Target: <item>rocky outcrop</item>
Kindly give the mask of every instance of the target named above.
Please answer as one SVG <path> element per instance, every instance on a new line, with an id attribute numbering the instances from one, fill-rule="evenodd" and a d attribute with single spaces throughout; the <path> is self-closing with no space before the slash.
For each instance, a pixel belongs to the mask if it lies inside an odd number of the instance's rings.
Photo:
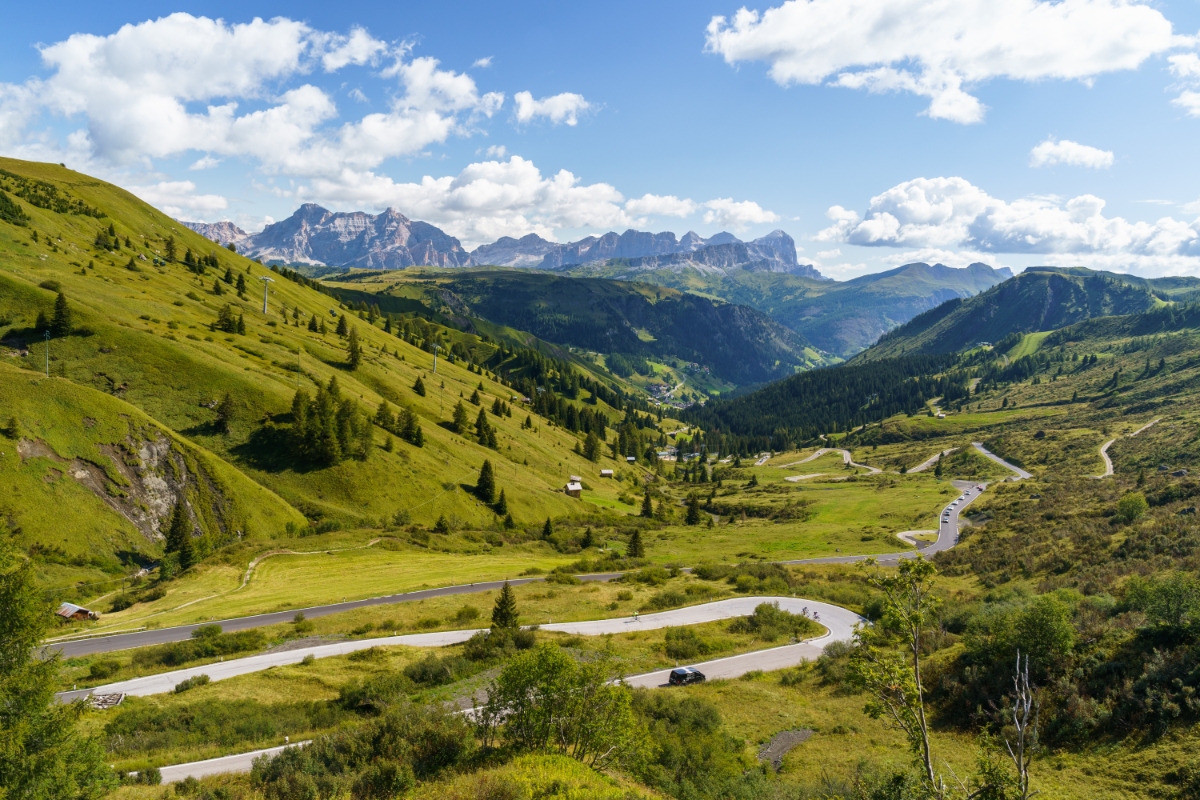
<path id="1" fill-rule="evenodd" d="M 233 243 L 236 247 L 246 240 L 250 235 L 232 222 L 227 220 L 214 223 L 190 222 L 181 222 L 185 226 L 207 238 L 223 246 Z"/>
<path id="2" fill-rule="evenodd" d="M 430 224 L 409 219 L 394 209 L 388 209 L 377 216 L 361 212 L 333 212 L 312 203 L 303 205 L 288 219 L 269 225 L 261 232 L 233 240 L 239 252 L 267 263 L 299 264 L 377 269 L 397 269 L 412 266 L 466 266 L 469 256 L 458 240 Z M 231 235 L 230 229 L 237 230 L 231 223 L 202 224 L 184 223 L 216 242 L 221 235 Z"/>

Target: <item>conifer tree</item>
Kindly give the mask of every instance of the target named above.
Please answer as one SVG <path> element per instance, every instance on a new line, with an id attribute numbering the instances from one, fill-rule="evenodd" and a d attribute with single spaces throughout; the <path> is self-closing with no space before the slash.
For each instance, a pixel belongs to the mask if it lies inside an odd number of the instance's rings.
<path id="1" fill-rule="evenodd" d="M 342 336 L 347 335 L 349 331 L 346 316 L 343 314 L 339 316 L 338 324 L 335 331 L 337 335 Z"/>
<path id="2" fill-rule="evenodd" d="M 496 501 L 496 489 L 494 473 L 490 460 L 485 459 L 481 468 L 475 489 L 476 496 L 483 502 L 489 505 Z"/>
<path id="3" fill-rule="evenodd" d="M 362 357 L 362 350 L 359 341 L 356 328 L 351 328 L 349 334 L 348 345 L 347 349 L 348 355 L 348 365 L 351 370 L 355 370 L 361 365 Z"/>
<path id="4" fill-rule="evenodd" d="M 246 327 L 244 318 L 244 314 L 240 314 L 237 323 L 237 334 L 241 335 L 245 335 L 246 331 Z"/>
<path id="5" fill-rule="evenodd" d="M 16 417 L 14 416 L 9 418 L 8 422 L 3 430 L 3 434 L 8 438 L 14 440 L 19 438 L 20 431 L 19 424 Z"/>
<path id="6" fill-rule="evenodd" d="M 233 275 L 231 267 L 227 267 L 223 280 L 226 284 L 233 285 L 234 281 Z M 243 285 L 244 287 L 244 280 Z"/>
<path id="7" fill-rule="evenodd" d="M 460 400 L 456 405 L 453 411 L 453 415 L 452 426 L 456 434 L 463 435 L 470 423 L 467 411 Z"/>
<path id="8" fill-rule="evenodd" d="M 318 332 L 318 326 L 317 319 L 316 315 L 311 315 L 308 324 L 308 330 L 311 332 Z"/>
<path id="9" fill-rule="evenodd" d="M 640 531 L 635 530 L 630 537 L 627 548 L 626 557 L 631 558 L 636 558 L 640 559 L 645 557 L 645 550 Z"/>
<path id="10" fill-rule="evenodd" d="M 327 329 L 325 321 L 323 317 L 319 321 L 319 332 L 322 336 L 327 333 Z"/>
<path id="11" fill-rule="evenodd" d="M 649 518 L 653 517 L 653 511 L 652 500 L 649 488 L 647 488 L 644 495 L 641 508 L 640 515 L 645 518 Z"/>
<path id="12" fill-rule="evenodd" d="M 419 396 L 424 397 L 426 396 L 426 389 L 422 379 L 419 375 L 412 388 L 413 392 Z"/>
<path id="13" fill-rule="evenodd" d="M 491 620 L 491 633 L 497 633 L 511 632 L 519 629 L 519 616 L 514 593 L 506 580 L 501 590 L 494 605 Z"/>
<path id="14" fill-rule="evenodd" d="M 687 510 L 685 520 L 686 525 L 693 526 L 699 523 L 701 514 L 699 500 L 695 494 L 691 494 L 688 499 Z"/>
<path id="15" fill-rule="evenodd" d="M 434 531 L 440 534 L 448 534 L 450 531 L 450 526 L 443 513 L 439 517 L 434 526 Z"/>
<path id="16" fill-rule="evenodd" d="M 219 279 L 214 279 L 213 286 L 212 290 L 214 295 L 220 296 L 224 294 L 224 291 L 222 287 Z"/>
<path id="17" fill-rule="evenodd" d="M 72 313 L 65 296 L 62 292 L 59 292 L 56 298 L 54 309 L 53 316 L 49 324 L 49 329 L 52 335 L 56 337 L 62 337 L 70 334 L 72 327 Z"/>
<path id="18" fill-rule="evenodd" d="M 216 408 L 217 419 L 215 423 L 218 430 L 225 434 L 229 434 L 235 411 L 234 402 L 229 392 L 226 392 L 223 398 Z"/>
<path id="19" fill-rule="evenodd" d="M 497 515 L 508 515 L 508 510 L 505 492 L 502 488 L 494 506 L 494 510 Z"/>
<path id="20" fill-rule="evenodd" d="M 554 530 L 552 520 L 548 517 L 545 522 L 542 530 L 541 537 L 544 540 L 548 540 L 552 537 Z"/>
<path id="21" fill-rule="evenodd" d="M 392 431 L 396 426 L 396 419 L 391 410 L 389 405 L 386 400 L 382 400 L 379 406 L 374 419 L 374 423 L 385 430 Z"/>
<path id="22" fill-rule="evenodd" d="M 246 290 L 246 284 L 245 279 L 243 274 L 238 274 L 236 282 L 236 291 L 239 296 L 244 294 Z"/>
<path id="23" fill-rule="evenodd" d="M 581 541 L 581 546 L 584 550 L 595 546 L 595 540 L 592 528 L 589 526 L 585 531 L 584 535 Z"/>

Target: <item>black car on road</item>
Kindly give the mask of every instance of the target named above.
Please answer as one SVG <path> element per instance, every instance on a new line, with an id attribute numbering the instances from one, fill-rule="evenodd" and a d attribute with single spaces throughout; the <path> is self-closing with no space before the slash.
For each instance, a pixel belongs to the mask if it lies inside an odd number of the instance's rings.
<path id="1" fill-rule="evenodd" d="M 694 683 L 702 682 L 706 680 L 705 675 L 696 669 L 689 667 L 685 667 L 672 670 L 669 677 L 669 685 L 684 685 Z"/>

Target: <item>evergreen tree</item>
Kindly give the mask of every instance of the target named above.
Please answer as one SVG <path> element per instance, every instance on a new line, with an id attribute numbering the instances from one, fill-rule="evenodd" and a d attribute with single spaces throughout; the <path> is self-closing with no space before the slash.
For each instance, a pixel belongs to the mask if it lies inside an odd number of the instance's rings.
<path id="1" fill-rule="evenodd" d="M 45 312 L 39 310 L 35 320 L 35 330 L 40 333 L 48 329 L 50 324 Z"/>
<path id="2" fill-rule="evenodd" d="M 14 440 L 19 439 L 20 430 L 18 421 L 16 417 L 12 416 L 3 430 L 3 434 L 8 438 Z"/>
<path id="3" fill-rule="evenodd" d="M 494 506 L 494 512 L 498 515 L 508 515 L 508 510 L 505 492 L 502 488 Z"/>
<path id="4" fill-rule="evenodd" d="M 165 241 L 164 248 L 167 261 L 174 262 L 176 257 L 176 244 L 173 236 L 168 236 Z"/>
<path id="5" fill-rule="evenodd" d="M 584 550 L 595 546 L 596 544 L 592 528 L 589 525 L 586 529 L 583 537 L 581 541 L 581 546 Z"/>
<path id="6" fill-rule="evenodd" d="M 541 537 L 544 540 L 549 540 L 552 536 L 554 531 L 552 521 L 548 516 L 542 530 Z"/>
<path id="7" fill-rule="evenodd" d="M 419 396 L 424 397 L 426 396 L 426 389 L 422 379 L 419 375 L 412 388 L 413 392 Z"/>
<path id="8" fill-rule="evenodd" d="M 56 337 L 61 337 L 69 335 L 72 329 L 72 313 L 65 296 L 61 291 L 57 295 L 54 308 L 53 316 L 49 324 L 49 329 L 52 335 Z"/>
<path id="9" fill-rule="evenodd" d="M 223 398 L 216 408 L 217 418 L 215 424 L 218 430 L 225 434 L 229 434 L 235 411 L 234 402 L 230 393 L 226 392 Z"/>
<path id="10" fill-rule="evenodd" d="M 482 445 L 496 450 L 498 442 L 495 429 L 491 426 L 486 414 L 485 410 L 481 408 L 477 417 L 476 424 L 476 430 L 478 441 Z"/>
<path id="11" fill-rule="evenodd" d="M 390 431 L 396 428 L 396 419 L 391 410 L 389 405 L 386 400 L 382 400 L 379 406 L 374 419 L 374 423 L 385 430 Z"/>
<path id="12" fill-rule="evenodd" d="M 941 478 L 943 473 L 942 462 L 942 457 L 939 453 L 938 459 L 937 459 L 934 472 L 935 478 Z"/>
<path id="13" fill-rule="evenodd" d="M 653 511 L 652 500 L 649 488 L 647 488 L 644 495 L 641 508 L 640 516 L 647 518 L 653 517 Z"/>
<path id="14" fill-rule="evenodd" d="M 197 562 L 193 539 L 189 524 L 189 529 L 181 541 L 180 547 L 178 551 L 179 561 L 181 569 L 187 570 Z"/>
<path id="15" fill-rule="evenodd" d="M 169 553 L 178 553 L 183 546 L 183 542 L 191 537 L 191 525 L 184 502 L 181 498 L 174 507 L 168 529 L 165 535 L 165 550 Z"/>
<path id="16" fill-rule="evenodd" d="M 361 365 L 362 357 L 362 352 L 358 337 L 356 328 L 351 328 L 349 334 L 348 345 L 347 349 L 348 357 L 347 364 L 351 370 L 355 370 Z"/>
<path id="17" fill-rule="evenodd" d="M 227 267 L 227 269 L 223 278 L 224 283 L 230 285 L 234 285 L 234 279 L 231 267 Z"/>
<path id="18" fill-rule="evenodd" d="M 450 526 L 443 513 L 441 514 L 435 523 L 434 530 L 437 533 L 442 534 L 446 534 L 450 533 Z"/>
<path id="19" fill-rule="evenodd" d="M 327 333 L 327 329 L 324 317 L 322 317 L 319 322 L 319 332 L 322 336 Z"/>
<path id="20" fill-rule="evenodd" d="M 635 530 L 632 534 L 629 540 L 626 553 L 626 557 L 640 559 L 645 557 L 645 550 L 640 531 Z"/>
<path id="21" fill-rule="evenodd" d="M 473 393 L 469 399 L 469 402 L 477 406 L 481 404 L 481 399 L 477 390 L 473 392 Z"/>
<path id="22" fill-rule="evenodd" d="M 687 510 L 685 520 L 685 524 L 692 526 L 699 524 L 701 516 L 699 499 L 695 494 L 691 494 L 688 499 Z"/>
<path id="23" fill-rule="evenodd" d="M 494 605 L 491 620 L 491 632 L 496 633 L 512 632 L 519 629 L 519 615 L 516 603 L 515 594 L 506 580 L 501 590 Z"/>
<path id="24" fill-rule="evenodd" d="M 344 314 L 340 315 L 335 333 L 340 336 L 344 336 L 348 334 L 349 330 L 346 317 Z"/>
<path id="25" fill-rule="evenodd" d="M 510 530 L 515 527 L 515 523 L 510 513 L 505 516 L 503 524 L 505 528 Z"/>
<path id="26" fill-rule="evenodd" d="M 389 334 L 393 332 L 392 321 L 390 315 L 385 319 L 384 332 Z"/>
<path id="27" fill-rule="evenodd" d="M 219 279 L 214 279 L 212 291 L 214 295 L 219 296 L 223 295 L 224 291 L 222 287 Z"/>
<path id="28" fill-rule="evenodd" d="M 452 428 L 456 434 L 463 435 L 470 423 L 467 411 L 460 400 L 456 405 L 453 411 Z"/>
<path id="29" fill-rule="evenodd" d="M 238 274 L 236 282 L 236 291 L 239 296 L 244 294 L 246 290 L 246 284 L 245 279 L 243 274 Z"/>
<path id="30" fill-rule="evenodd" d="M 76 728 L 77 720 L 85 713 L 81 704 L 59 703 L 54 695 L 59 679 L 60 659 L 41 650 L 41 645 L 53 616 L 35 579 L 32 562 L 11 555 L 6 545 L 0 545 L 0 664 L 0 798 L 70 798 L 74 800 L 94 800 L 116 788 L 117 779 L 99 742 L 81 735 Z"/>
<path id="31" fill-rule="evenodd" d="M 308 324 L 308 330 L 311 332 L 318 332 L 318 326 L 317 319 L 316 315 L 311 315 Z"/>
<path id="32" fill-rule="evenodd" d="M 589 431 L 586 436 L 582 449 L 583 456 L 590 461 L 594 462 L 598 461 L 601 453 L 601 443 L 599 439 L 593 431 Z"/>
<path id="33" fill-rule="evenodd" d="M 489 505 L 496 501 L 496 489 L 494 473 L 490 460 L 485 459 L 481 468 L 475 489 L 476 496 L 483 502 Z"/>
<path id="34" fill-rule="evenodd" d="M 244 314 L 239 314 L 236 331 L 240 335 L 246 335 L 246 327 L 244 318 Z"/>

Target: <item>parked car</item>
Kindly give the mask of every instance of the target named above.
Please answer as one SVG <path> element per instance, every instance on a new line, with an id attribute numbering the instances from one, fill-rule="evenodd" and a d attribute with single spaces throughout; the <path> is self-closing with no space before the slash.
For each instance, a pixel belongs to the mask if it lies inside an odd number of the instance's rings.
<path id="1" fill-rule="evenodd" d="M 704 682 L 706 679 L 705 675 L 696 669 L 689 667 L 685 667 L 672 670 L 669 677 L 669 685 L 684 685 L 694 683 Z"/>

